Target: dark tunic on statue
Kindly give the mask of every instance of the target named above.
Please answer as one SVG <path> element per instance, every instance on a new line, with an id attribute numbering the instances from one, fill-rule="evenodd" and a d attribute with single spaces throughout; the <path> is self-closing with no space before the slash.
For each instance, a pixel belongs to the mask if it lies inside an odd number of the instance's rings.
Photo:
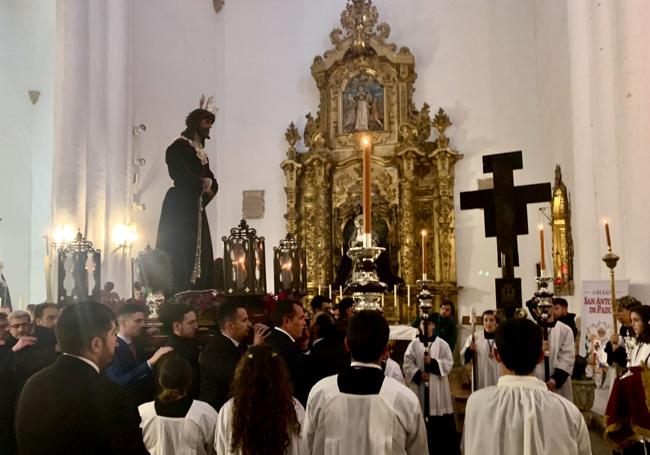
<path id="1" fill-rule="evenodd" d="M 28 455 L 85 454 L 147 454 L 143 441 L 138 410 L 124 389 L 96 371 L 93 367 L 82 360 L 74 357 L 63 355 L 53 364 L 33 376 L 27 381 L 19 401 L 16 420 L 16 429 L 19 453 Z"/>
<path id="2" fill-rule="evenodd" d="M 205 212 L 201 212 L 201 276 L 196 283 L 190 284 L 196 256 L 199 208 L 198 200 L 202 192 L 202 178 L 212 179 L 212 192 L 216 195 L 218 187 L 215 177 L 209 167 L 209 161 L 204 166 L 198 157 L 194 148 L 188 141 L 179 138 L 170 145 L 166 152 L 166 160 L 169 174 L 175 184 L 167 192 L 163 202 L 158 232 L 156 248 L 162 250 L 170 256 L 175 290 L 180 291 L 191 289 L 214 289 L 214 258 L 208 221 Z M 211 199 L 203 193 L 201 206 L 206 207 Z"/>
<path id="3" fill-rule="evenodd" d="M 214 338 L 203 350 L 200 357 L 201 375 L 201 382 L 199 399 L 208 403 L 218 412 L 228 399 L 231 384 L 233 380 L 236 367 L 241 357 L 246 345 L 239 344 L 239 348 L 234 345 L 233 341 L 219 331 Z"/>

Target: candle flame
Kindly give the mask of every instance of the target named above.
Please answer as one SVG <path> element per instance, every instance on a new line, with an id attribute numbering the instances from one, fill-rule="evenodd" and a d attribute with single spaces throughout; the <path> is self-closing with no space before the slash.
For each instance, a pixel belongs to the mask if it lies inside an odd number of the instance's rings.
<path id="1" fill-rule="evenodd" d="M 603 221 L 602 221 L 604 225 L 607 225 L 608 224 L 608 220 L 607 218 L 603 218 Z"/>
<path id="2" fill-rule="evenodd" d="M 423 229 L 421 232 L 421 236 L 423 237 L 427 236 L 427 231 Z"/>
<path id="3" fill-rule="evenodd" d="M 544 228 L 543 224 L 540 223 L 538 226 L 538 228 L 540 231 L 544 230 Z"/>
<path id="4" fill-rule="evenodd" d="M 364 146 L 368 146 L 370 144 L 370 140 L 368 136 L 363 136 L 361 140 L 362 145 Z"/>

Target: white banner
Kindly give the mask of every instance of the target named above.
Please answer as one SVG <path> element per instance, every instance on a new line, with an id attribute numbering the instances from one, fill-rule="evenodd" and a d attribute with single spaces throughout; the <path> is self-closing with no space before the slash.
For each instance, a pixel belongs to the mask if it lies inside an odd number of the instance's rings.
<path id="1" fill-rule="evenodd" d="M 607 280 L 600 280 L 596 281 L 582 281 L 582 289 L 583 293 L 581 313 L 581 326 L 580 355 L 591 354 L 601 352 L 604 356 L 604 348 L 606 343 L 612 335 L 613 327 L 613 317 L 611 309 L 611 282 Z M 628 294 L 629 290 L 629 280 L 616 281 L 616 298 L 618 299 Z"/>

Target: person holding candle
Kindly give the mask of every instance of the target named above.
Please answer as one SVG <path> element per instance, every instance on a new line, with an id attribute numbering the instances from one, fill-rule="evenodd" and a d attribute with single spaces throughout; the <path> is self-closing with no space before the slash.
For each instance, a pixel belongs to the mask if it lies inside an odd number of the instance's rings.
<path id="1" fill-rule="evenodd" d="M 623 369 L 627 368 L 628 353 L 630 352 L 629 347 L 633 346 L 635 337 L 631 317 L 632 311 L 641 306 L 641 302 L 631 296 L 625 296 L 617 300 L 617 310 L 616 317 L 620 325 L 618 334 L 613 334 L 610 338 L 605 347 L 605 352 L 607 355 L 607 365 Z"/>
<path id="2" fill-rule="evenodd" d="M 496 359 L 495 354 L 496 347 L 495 342 L 495 335 L 497 327 L 497 320 L 494 310 L 486 310 L 483 314 L 482 319 L 484 330 L 475 334 L 470 334 L 461 350 L 461 360 L 463 364 L 473 363 L 473 368 L 477 369 L 477 384 L 474 385 L 474 390 L 478 390 L 489 386 L 496 385 L 500 374 L 499 365 Z"/>
<path id="3" fill-rule="evenodd" d="M 543 352 L 548 353 L 549 361 L 549 371 L 550 379 L 546 382 L 548 389 L 572 401 L 573 397 L 572 388 L 570 377 L 573 371 L 575 360 L 575 345 L 573 333 L 570 327 L 556 319 L 552 311 L 551 311 L 546 322 L 548 329 L 548 340 L 544 341 Z M 545 380 L 545 364 L 542 362 L 536 366 L 534 374 L 541 380 Z"/>

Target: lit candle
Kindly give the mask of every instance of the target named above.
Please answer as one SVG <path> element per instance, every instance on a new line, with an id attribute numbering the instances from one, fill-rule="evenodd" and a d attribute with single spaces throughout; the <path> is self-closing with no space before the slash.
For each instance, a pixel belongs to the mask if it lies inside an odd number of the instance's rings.
<path id="1" fill-rule="evenodd" d="M 332 295 L 332 285 L 330 285 L 332 284 L 328 285 L 328 296 L 331 301 Z"/>
<path id="2" fill-rule="evenodd" d="M 371 164 L 370 160 L 371 154 L 371 138 L 367 135 L 362 138 L 362 146 L 363 156 L 362 167 L 363 199 L 364 229 L 365 237 L 372 233 L 371 218 Z M 368 247 L 372 245 L 363 245 Z"/>
<path id="3" fill-rule="evenodd" d="M 319 283 L 318 288 L 317 295 L 320 295 L 321 293 L 321 286 Z"/>
<path id="4" fill-rule="evenodd" d="M 396 284 L 394 284 L 394 306 L 397 307 L 398 305 L 398 288 Z"/>
<path id="5" fill-rule="evenodd" d="M 427 280 L 427 271 L 426 273 L 427 267 L 427 233 L 426 229 L 421 231 L 422 257 L 422 272 L 423 280 Z"/>
<path id="6" fill-rule="evenodd" d="M 611 251 L 611 240 L 609 226 L 607 218 L 606 220 L 605 218 L 604 222 L 606 237 L 608 249 L 609 250 Z"/>
<path id="7" fill-rule="evenodd" d="M 343 288 L 341 284 L 339 287 L 339 298 L 342 299 L 343 297 Z"/>
<path id="8" fill-rule="evenodd" d="M 410 307 L 411 298 L 410 293 L 410 285 L 407 285 L 407 307 Z"/>
<path id="9" fill-rule="evenodd" d="M 540 240 L 540 246 L 541 262 L 540 260 L 541 273 L 544 274 L 545 268 L 545 261 L 544 240 L 544 228 L 542 224 L 538 225 Z"/>

